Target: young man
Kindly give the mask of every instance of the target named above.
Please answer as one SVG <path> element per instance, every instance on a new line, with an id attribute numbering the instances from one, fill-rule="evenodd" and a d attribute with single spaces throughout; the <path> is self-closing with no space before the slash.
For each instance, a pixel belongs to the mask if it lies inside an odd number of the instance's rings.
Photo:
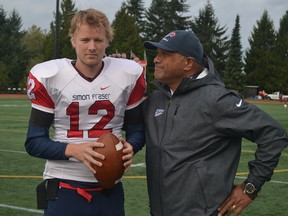
<path id="1" fill-rule="evenodd" d="M 168 34 L 159 42 L 145 42 L 144 47 L 151 49 L 157 49 L 157 55 L 154 59 L 155 67 L 154 75 L 156 80 L 155 84 L 159 90 L 150 95 L 143 104 L 145 127 L 147 176 L 151 215 L 156 216 L 195 215 L 199 216 L 234 215 L 239 215 L 241 211 L 251 203 L 265 182 L 270 180 L 275 168 L 278 163 L 281 152 L 288 144 L 288 139 L 285 129 L 269 116 L 257 107 L 244 101 L 239 94 L 226 89 L 212 63 L 205 55 L 200 41 L 192 31 L 177 30 Z M 241 141 L 243 137 L 258 144 L 255 154 L 255 159 L 249 162 L 249 174 L 243 184 L 235 186 L 233 184 L 241 153 Z"/>
<path id="2" fill-rule="evenodd" d="M 120 179 L 112 189 L 107 190 L 101 187 L 93 175 L 95 171 L 90 164 L 101 166 L 104 156 L 92 150 L 96 147 L 103 147 L 102 143 L 96 142 L 100 135 L 108 130 L 120 138 L 122 129 L 125 125 L 126 133 L 126 140 L 121 139 L 124 146 L 124 164 L 127 170 L 131 163 L 133 154 L 140 150 L 143 144 L 143 140 L 138 134 L 142 133 L 137 117 L 139 108 L 146 86 L 143 68 L 135 62 L 130 60 L 113 58 L 108 57 L 104 58 L 106 49 L 113 36 L 112 29 L 106 15 L 95 9 L 79 11 L 72 19 L 70 30 L 71 42 L 77 56 L 76 61 L 64 58 L 45 62 L 34 66 L 29 75 L 27 83 L 27 93 L 32 103 L 32 108 L 25 147 L 29 154 L 36 157 L 47 159 L 43 176 L 47 183 L 46 196 L 44 200 L 48 199 L 45 215 L 49 216 L 58 215 L 107 216 L 124 215 L 124 197 L 122 184 Z M 54 130 L 54 140 L 49 139 L 49 129 L 51 125 Z"/>

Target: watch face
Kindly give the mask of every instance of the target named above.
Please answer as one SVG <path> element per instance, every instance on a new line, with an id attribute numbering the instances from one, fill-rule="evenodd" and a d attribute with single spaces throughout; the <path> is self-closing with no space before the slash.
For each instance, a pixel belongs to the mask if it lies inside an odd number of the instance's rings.
<path id="1" fill-rule="evenodd" d="M 255 186 L 251 183 L 247 183 L 245 186 L 245 191 L 250 194 L 254 193 L 256 189 L 255 190 Z"/>

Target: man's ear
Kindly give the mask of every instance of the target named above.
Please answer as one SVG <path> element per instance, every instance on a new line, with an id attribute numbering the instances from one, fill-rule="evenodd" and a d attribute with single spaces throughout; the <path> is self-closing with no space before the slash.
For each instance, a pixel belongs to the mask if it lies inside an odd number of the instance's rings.
<path id="1" fill-rule="evenodd" d="M 71 38 L 70 41 L 73 48 L 75 49 L 75 46 L 73 38 Z"/>
<path id="2" fill-rule="evenodd" d="M 186 60 L 186 64 L 184 68 L 184 70 L 188 70 L 189 71 L 194 67 L 196 63 L 195 59 L 191 57 L 187 57 Z"/>

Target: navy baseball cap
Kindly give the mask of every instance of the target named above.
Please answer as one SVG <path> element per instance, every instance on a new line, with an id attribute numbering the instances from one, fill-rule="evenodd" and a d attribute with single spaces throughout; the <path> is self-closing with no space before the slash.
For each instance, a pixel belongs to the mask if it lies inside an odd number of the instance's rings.
<path id="1" fill-rule="evenodd" d="M 177 52 L 187 57 L 193 57 L 196 61 L 198 64 L 202 64 L 203 60 L 204 53 L 202 45 L 200 41 L 193 31 L 179 30 L 175 30 L 166 35 L 158 44 L 158 42 L 146 41 L 144 43 L 144 47 L 148 49 L 155 49 L 159 48 L 169 52 Z"/>

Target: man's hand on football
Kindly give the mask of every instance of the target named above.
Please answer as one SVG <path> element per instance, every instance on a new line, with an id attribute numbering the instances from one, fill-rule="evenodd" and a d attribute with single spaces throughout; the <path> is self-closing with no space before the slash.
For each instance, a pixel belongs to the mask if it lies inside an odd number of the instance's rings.
<path id="1" fill-rule="evenodd" d="M 122 138 L 120 138 L 120 140 L 124 146 L 124 151 L 123 149 L 124 156 L 122 158 L 123 162 L 124 160 L 125 172 L 127 172 L 128 171 L 132 163 L 132 159 L 134 152 L 133 154 L 133 149 L 132 145 L 127 142 Z"/>
<path id="2" fill-rule="evenodd" d="M 91 165 L 92 164 L 93 164 L 100 167 L 102 166 L 102 163 L 98 160 L 104 160 L 105 158 L 105 156 L 95 151 L 94 152 L 94 148 L 99 148 L 104 147 L 104 144 L 99 142 L 86 142 L 88 143 L 74 144 L 68 144 L 66 148 L 65 155 L 68 158 L 72 157 L 80 161 L 86 165 L 93 173 L 97 173 L 96 172 Z"/>

